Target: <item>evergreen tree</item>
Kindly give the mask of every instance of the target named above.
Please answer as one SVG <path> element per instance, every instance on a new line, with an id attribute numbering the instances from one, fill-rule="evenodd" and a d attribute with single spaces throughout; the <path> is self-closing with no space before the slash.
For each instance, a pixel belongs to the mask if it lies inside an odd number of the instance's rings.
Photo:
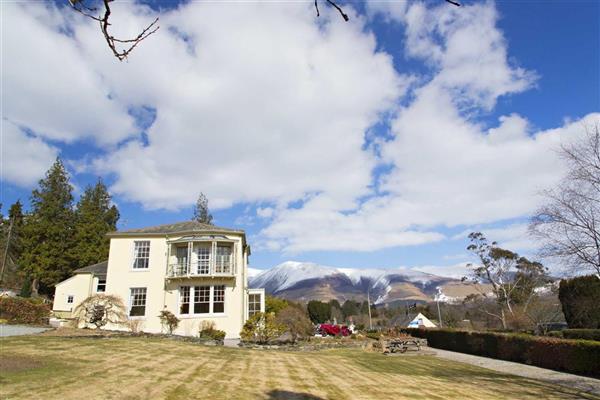
<path id="1" fill-rule="evenodd" d="M 0 214 L 3 235 L 1 248 L 2 252 L 2 270 L 0 280 L 3 286 L 14 288 L 19 287 L 21 283 L 18 274 L 18 270 L 17 261 L 20 256 L 22 248 L 22 232 L 24 219 L 21 201 L 19 200 L 9 208 L 8 219 L 5 220 Z"/>
<path id="2" fill-rule="evenodd" d="M 99 179 L 95 186 L 88 186 L 78 202 L 75 214 L 74 243 L 72 255 L 78 269 L 79 268 L 94 264 L 108 259 L 109 247 L 109 240 L 106 236 L 107 233 L 116 230 L 116 225 L 119 218 L 119 212 L 116 206 L 111 204 L 111 197 L 104 183 Z"/>
<path id="3" fill-rule="evenodd" d="M 354 316 L 359 314 L 359 308 L 355 300 L 346 300 L 342 306 L 342 311 L 344 315 L 345 318 L 348 318 L 350 316 Z"/>
<path id="4" fill-rule="evenodd" d="M 213 218 L 209 211 L 208 204 L 208 200 L 206 196 L 201 192 L 197 201 L 193 211 L 193 220 L 202 223 L 212 225 L 212 220 Z"/>
<path id="5" fill-rule="evenodd" d="M 72 187 L 69 182 L 68 174 L 61 160 L 57 158 L 55 162 L 47 172 L 45 178 L 39 181 L 39 188 L 32 191 L 31 200 L 31 213 L 26 219 L 23 227 L 22 252 L 20 259 L 20 266 L 26 278 L 31 280 L 32 292 L 35 296 L 39 292 L 50 294 L 54 285 L 69 276 L 76 265 L 73 262 L 71 249 L 73 245 L 74 221 Z"/>

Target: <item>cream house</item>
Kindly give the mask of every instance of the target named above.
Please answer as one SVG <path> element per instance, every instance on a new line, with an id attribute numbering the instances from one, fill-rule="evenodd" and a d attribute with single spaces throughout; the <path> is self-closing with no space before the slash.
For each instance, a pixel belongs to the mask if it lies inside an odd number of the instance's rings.
<path id="1" fill-rule="evenodd" d="M 202 321 L 214 321 L 216 328 L 226 332 L 226 338 L 238 338 L 243 325 L 247 318 L 257 312 L 264 312 L 264 289 L 248 289 L 248 258 L 251 252 L 244 231 L 218 227 L 191 221 L 172 224 L 110 233 L 109 261 L 76 270 L 74 276 L 56 285 L 54 305 L 54 314 L 59 319 L 68 319 L 72 310 L 83 300 L 94 293 L 103 292 L 121 297 L 126 305 L 129 318 L 140 320 L 141 329 L 146 332 L 159 333 L 165 331 L 158 316 L 161 310 L 168 310 L 175 314 L 181 321 L 175 334 L 196 336 Z"/>

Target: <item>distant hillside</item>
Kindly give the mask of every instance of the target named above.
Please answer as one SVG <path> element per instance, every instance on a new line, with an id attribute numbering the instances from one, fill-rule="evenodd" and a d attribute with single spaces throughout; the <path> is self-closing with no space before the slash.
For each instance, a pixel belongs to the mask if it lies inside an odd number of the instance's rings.
<path id="1" fill-rule="evenodd" d="M 442 301 L 453 301 L 461 299 L 471 293 L 476 293 L 477 289 L 472 284 L 464 284 L 458 279 L 439 276 L 405 268 L 387 269 L 358 269 L 329 267 L 316 264 L 291 261 L 287 261 L 269 270 L 264 271 L 250 278 L 250 287 L 265 288 L 267 293 L 292 300 L 304 302 L 315 299 L 322 300 L 336 299 L 341 302 L 349 299 L 362 300 L 366 299 L 368 287 L 370 289 L 371 301 L 377 304 L 401 303 L 407 301 L 425 302 L 433 300 L 437 297 Z M 484 285 L 479 289 L 488 291 Z"/>

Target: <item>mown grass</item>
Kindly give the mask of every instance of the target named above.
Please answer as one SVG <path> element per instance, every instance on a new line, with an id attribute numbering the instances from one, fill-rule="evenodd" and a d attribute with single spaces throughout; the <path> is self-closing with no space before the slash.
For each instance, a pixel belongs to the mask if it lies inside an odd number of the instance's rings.
<path id="1" fill-rule="evenodd" d="M 215 399 L 412 399 L 416 398 L 439 399 L 591 399 L 596 397 L 537 381 L 499 373 L 469 365 L 427 356 L 408 356 L 390 357 L 358 350 L 334 350 L 310 353 L 254 350 L 210 347 L 164 339 L 144 338 L 71 338 L 32 336 L 0 339 L 0 357 L 11 362 L 4 363 L 7 367 L 0 370 L 0 398 L 9 399 L 176 399 L 210 398 Z"/>

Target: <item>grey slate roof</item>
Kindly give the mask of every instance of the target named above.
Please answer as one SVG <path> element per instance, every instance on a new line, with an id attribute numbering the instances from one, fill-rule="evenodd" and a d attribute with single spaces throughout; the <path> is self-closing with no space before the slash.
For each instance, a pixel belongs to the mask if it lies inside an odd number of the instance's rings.
<path id="1" fill-rule="evenodd" d="M 88 266 L 75 270 L 74 273 L 92 273 L 96 275 L 106 275 L 108 261 L 104 261 L 99 263 Z"/>
<path id="2" fill-rule="evenodd" d="M 192 232 L 208 232 L 239 233 L 244 234 L 244 230 L 233 229 L 215 226 L 213 225 L 205 224 L 194 221 L 185 221 L 176 223 L 166 224 L 150 227 L 136 229 L 132 229 L 109 233 L 109 236 L 123 234 L 172 234 Z"/>

